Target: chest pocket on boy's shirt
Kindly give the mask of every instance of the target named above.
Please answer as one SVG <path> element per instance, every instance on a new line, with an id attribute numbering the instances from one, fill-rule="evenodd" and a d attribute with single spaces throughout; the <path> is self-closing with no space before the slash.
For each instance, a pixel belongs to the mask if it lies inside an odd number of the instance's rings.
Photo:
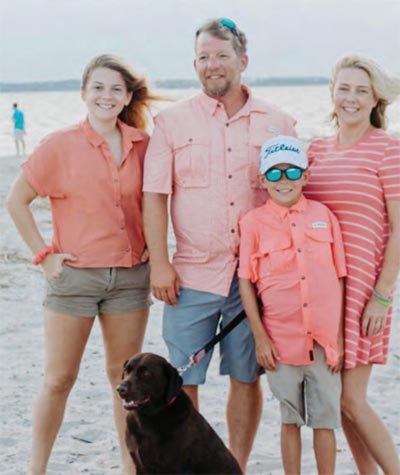
<path id="1" fill-rule="evenodd" d="M 332 247 L 333 239 L 330 229 L 326 228 L 317 228 L 307 227 L 305 231 L 307 238 L 306 248 L 307 250 L 307 255 L 311 257 L 316 264 L 327 266 L 333 265 L 332 251 Z"/>
<path id="2" fill-rule="evenodd" d="M 195 188 L 208 187 L 210 183 L 210 150 L 209 143 L 204 137 L 192 135 L 186 138 L 178 140 L 174 145 L 174 172 L 175 182 L 180 186 L 186 188 Z"/>
<path id="3" fill-rule="evenodd" d="M 295 255 L 290 236 L 284 234 L 260 240 L 259 251 L 257 254 L 257 270 L 259 276 L 271 275 L 272 273 L 279 274 L 288 270 L 295 263 Z"/>

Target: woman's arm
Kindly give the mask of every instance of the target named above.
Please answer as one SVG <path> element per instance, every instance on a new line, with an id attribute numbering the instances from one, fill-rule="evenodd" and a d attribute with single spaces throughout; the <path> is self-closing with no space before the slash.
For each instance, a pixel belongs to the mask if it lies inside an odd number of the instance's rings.
<path id="1" fill-rule="evenodd" d="M 20 173 L 15 181 L 7 198 L 6 203 L 7 208 L 22 238 L 30 249 L 35 256 L 46 247 L 46 243 L 40 233 L 30 208 L 30 204 L 38 195 L 26 179 L 23 173 Z M 72 260 L 76 260 L 75 257 L 69 254 L 52 254 L 45 257 L 41 264 L 48 278 L 54 278 L 58 276 L 62 269 L 62 263 L 65 259 Z"/>
<path id="2" fill-rule="evenodd" d="M 375 284 L 375 289 L 377 293 L 385 298 L 390 297 L 395 288 L 400 268 L 400 201 L 396 200 L 388 200 L 386 203 L 388 214 L 390 234 L 385 250 L 382 268 Z M 362 319 L 362 334 L 372 336 L 380 332 L 384 327 L 388 308 L 379 303 L 373 295 L 365 308 Z"/>
<path id="3" fill-rule="evenodd" d="M 6 206 L 21 236 L 34 255 L 38 254 L 46 245 L 39 231 L 30 208 L 30 204 L 38 195 L 26 179 L 23 173 L 21 172 L 16 179 L 6 200 Z"/>

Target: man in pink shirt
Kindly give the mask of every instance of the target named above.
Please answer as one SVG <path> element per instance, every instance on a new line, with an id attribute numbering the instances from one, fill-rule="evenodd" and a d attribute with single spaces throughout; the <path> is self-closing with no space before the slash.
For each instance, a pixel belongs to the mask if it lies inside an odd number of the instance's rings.
<path id="1" fill-rule="evenodd" d="M 240 249 L 239 284 L 243 305 L 255 337 L 257 360 L 267 371 L 268 382 L 273 393 L 281 403 L 282 428 L 281 447 L 285 474 L 301 474 L 301 425 L 306 424 L 314 429 L 314 448 L 319 474 L 334 474 L 336 452 L 334 428 L 340 427 L 340 373 L 343 354 L 342 279 L 346 274 L 343 243 L 338 222 L 326 206 L 318 202 L 304 199 L 302 189 L 308 178 L 308 161 L 300 141 L 293 137 L 279 136 L 269 140 L 263 145 L 260 160 L 260 183 L 268 192 L 269 198 L 266 204 L 251 211 L 240 221 L 241 238 Z M 254 282 L 262 303 L 262 320 L 260 314 Z"/>
<path id="2" fill-rule="evenodd" d="M 280 134 L 294 135 L 294 119 L 264 102 L 253 97 L 250 90 L 241 84 L 241 74 L 247 67 L 246 37 L 231 20 L 223 18 L 207 21 L 196 33 L 194 66 L 202 87 L 202 92 L 163 111 L 157 116 L 155 129 L 145 159 L 144 186 L 144 218 L 146 239 L 150 254 L 152 291 L 155 297 L 165 302 L 163 334 L 172 364 L 178 367 L 187 363 L 189 357 L 215 335 L 219 323 L 224 327 L 242 311 L 236 274 L 239 242 L 238 221 L 249 210 L 262 203 L 266 196 L 258 181 L 258 158 L 261 145 L 266 138 Z M 227 412 L 230 448 L 244 471 L 261 415 L 262 400 L 252 334 L 247 321 L 244 321 L 221 342 L 221 374 L 229 374 L 231 383 Z M 211 356 L 210 352 L 198 365 L 183 374 L 185 390 L 198 408 L 198 384 L 204 383 Z M 171 195 L 171 215 L 176 241 L 176 251 L 171 265 L 169 260 L 167 236 L 169 195 Z"/>

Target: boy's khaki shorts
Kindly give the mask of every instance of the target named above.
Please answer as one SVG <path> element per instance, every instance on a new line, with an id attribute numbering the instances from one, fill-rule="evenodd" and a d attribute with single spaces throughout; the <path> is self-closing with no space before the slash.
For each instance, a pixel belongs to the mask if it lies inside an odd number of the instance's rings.
<path id="1" fill-rule="evenodd" d="M 77 268 L 64 264 L 61 274 L 58 278 L 46 280 L 46 294 L 43 304 L 47 309 L 74 316 L 91 317 L 101 314 L 124 314 L 147 309 L 150 303 L 149 278 L 149 266 L 147 262 L 128 268 L 119 267 L 113 268 Z"/>
<path id="2" fill-rule="evenodd" d="M 310 365 L 298 366 L 277 363 L 275 371 L 266 371 L 269 385 L 273 394 L 280 402 L 282 424 L 306 425 L 314 429 L 335 429 L 341 426 L 340 396 L 341 392 L 341 380 L 340 373 L 332 373 L 326 362 L 324 351 L 319 345 L 315 345 L 314 351 L 315 363 Z"/>

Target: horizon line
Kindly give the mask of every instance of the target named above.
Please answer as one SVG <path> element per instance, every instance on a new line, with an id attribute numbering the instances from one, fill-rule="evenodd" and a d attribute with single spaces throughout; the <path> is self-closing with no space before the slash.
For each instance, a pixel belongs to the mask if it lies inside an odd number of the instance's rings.
<path id="1" fill-rule="evenodd" d="M 63 80 L 48 80 L 21 82 L 0 81 L 0 92 L 18 92 L 78 90 L 80 89 L 81 80 L 77 79 L 67 79 Z M 328 84 L 329 78 L 318 76 L 288 76 L 260 77 L 253 78 L 244 76 L 242 81 L 250 86 L 271 86 L 322 85 Z M 172 89 L 199 87 L 201 83 L 196 79 L 172 78 L 174 79 L 160 79 L 148 82 L 150 85 L 161 88 Z"/>

